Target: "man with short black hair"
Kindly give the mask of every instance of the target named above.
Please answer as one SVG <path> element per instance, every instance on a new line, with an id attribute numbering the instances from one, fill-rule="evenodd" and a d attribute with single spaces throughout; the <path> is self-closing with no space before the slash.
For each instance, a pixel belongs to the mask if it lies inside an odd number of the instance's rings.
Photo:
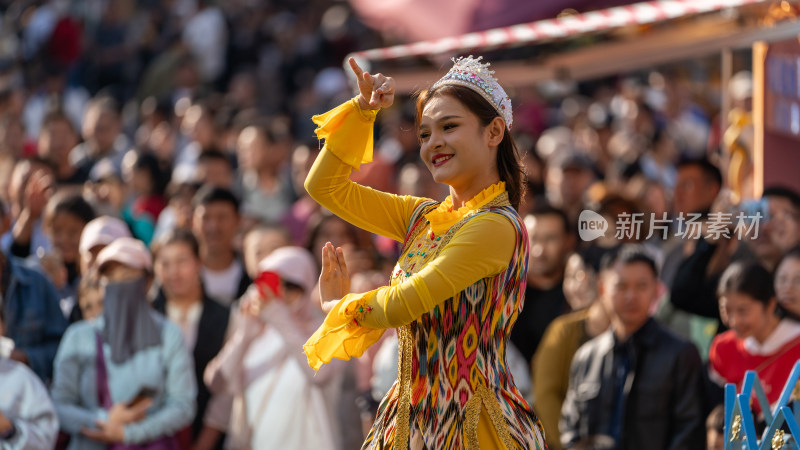
<path id="1" fill-rule="evenodd" d="M 194 198 L 193 231 L 199 242 L 201 259 L 203 264 L 202 275 L 205 292 L 208 296 L 222 304 L 228 306 L 245 292 L 251 281 L 246 272 L 242 261 L 234 247 L 234 240 L 240 222 L 239 201 L 231 191 L 222 188 L 206 185 L 199 190 Z"/>
<path id="2" fill-rule="evenodd" d="M 674 192 L 673 209 L 676 215 L 683 213 L 684 215 L 698 213 L 704 215 L 708 213 L 722 186 L 722 178 L 721 171 L 711 162 L 704 158 L 702 159 L 694 159 L 681 161 L 677 167 L 677 178 Z"/>
<path id="3" fill-rule="evenodd" d="M 196 172 L 196 179 L 201 184 L 208 184 L 230 190 L 234 184 L 234 178 L 235 174 L 231 158 L 220 150 L 207 150 L 198 156 Z"/>
<path id="4" fill-rule="evenodd" d="M 611 315 L 611 329 L 586 343 L 577 352 L 570 368 L 570 383 L 562 410 L 561 441 L 565 448 L 578 448 L 700 450 L 705 449 L 703 394 L 703 367 L 695 345 L 672 334 L 651 318 L 651 309 L 658 296 L 658 277 L 655 263 L 639 245 L 625 245 L 615 254 L 607 254 L 602 265 L 599 286 L 600 299 Z"/>

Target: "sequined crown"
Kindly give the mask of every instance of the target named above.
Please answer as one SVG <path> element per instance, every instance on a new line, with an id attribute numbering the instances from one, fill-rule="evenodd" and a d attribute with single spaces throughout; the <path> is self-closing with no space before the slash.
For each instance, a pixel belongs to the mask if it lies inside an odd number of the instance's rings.
<path id="1" fill-rule="evenodd" d="M 496 110 L 504 120 L 508 129 L 511 129 L 513 119 L 511 100 L 494 76 L 494 71 L 489 69 L 489 63 L 481 63 L 482 56 L 475 58 L 471 55 L 466 57 L 453 58 L 454 65 L 441 79 L 434 83 L 433 88 L 443 85 L 458 85 L 470 88 L 484 97 Z"/>

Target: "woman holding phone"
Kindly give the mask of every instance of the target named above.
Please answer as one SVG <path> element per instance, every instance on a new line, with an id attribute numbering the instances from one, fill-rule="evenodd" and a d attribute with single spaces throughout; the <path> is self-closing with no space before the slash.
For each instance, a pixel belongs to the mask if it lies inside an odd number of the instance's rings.
<path id="1" fill-rule="evenodd" d="M 324 247 L 320 292 L 327 319 L 304 346 L 310 365 L 316 369 L 335 358 L 344 359 L 360 355 L 389 328 L 399 328 L 399 378 L 381 403 L 376 420 L 362 448 L 428 449 L 545 449 L 540 422 L 515 386 L 506 364 L 505 351 L 510 331 L 522 307 L 528 260 L 528 237 L 517 211 L 522 194 L 522 168 L 510 131 L 512 120 L 511 101 L 481 58 L 456 59 L 452 70 L 417 98 L 417 125 L 421 156 L 436 182 L 448 184 L 451 194 L 442 202 L 411 196 L 399 196 L 363 187 L 349 180 L 350 171 L 372 160 L 372 126 L 378 109 L 392 105 L 395 81 L 382 75 L 365 73 L 351 58 L 350 64 L 357 77 L 361 95 L 327 113 L 314 118 L 318 137 L 326 142 L 304 185 L 313 199 L 354 225 L 403 243 L 403 251 L 391 277 L 390 285 L 362 294 L 349 293 L 349 280 L 342 252 L 329 244 Z"/>
<path id="2" fill-rule="evenodd" d="M 234 395 L 234 403 L 226 448 L 245 449 L 299 449 L 332 450 L 340 448 L 336 416 L 334 411 L 341 385 L 341 370 L 335 366 L 316 373 L 307 367 L 303 354 L 298 351 L 303 341 L 322 321 L 322 314 L 317 303 L 310 298 L 318 273 L 313 256 L 304 248 L 290 246 L 276 249 L 259 263 L 259 275 L 240 301 L 239 314 L 232 325 L 234 332 L 221 351 L 207 366 L 204 379 L 212 392 Z"/>

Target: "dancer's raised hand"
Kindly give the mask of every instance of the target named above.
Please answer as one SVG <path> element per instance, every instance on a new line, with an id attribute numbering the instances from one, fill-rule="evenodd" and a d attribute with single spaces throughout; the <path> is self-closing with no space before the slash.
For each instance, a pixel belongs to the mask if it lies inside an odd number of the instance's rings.
<path id="1" fill-rule="evenodd" d="M 360 94 L 358 100 L 362 109 L 368 109 L 375 110 L 391 106 L 394 100 L 395 86 L 394 79 L 386 76 L 380 73 L 374 75 L 363 71 L 353 58 L 349 58 L 349 63 L 353 71 L 357 78 Z"/>
<path id="2" fill-rule="evenodd" d="M 322 250 L 322 270 L 319 279 L 319 288 L 321 307 L 326 313 L 343 297 L 350 292 L 350 276 L 344 259 L 344 255 L 341 248 L 336 248 L 328 241 Z"/>

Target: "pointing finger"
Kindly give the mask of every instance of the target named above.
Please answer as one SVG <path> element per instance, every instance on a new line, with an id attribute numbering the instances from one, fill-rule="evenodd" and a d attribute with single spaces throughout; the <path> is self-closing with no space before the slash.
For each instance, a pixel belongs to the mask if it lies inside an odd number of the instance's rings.
<path id="1" fill-rule="evenodd" d="M 363 72 L 361 68 L 357 63 L 354 58 L 350 57 L 348 61 L 350 65 L 351 68 L 358 78 L 362 78 Z"/>

